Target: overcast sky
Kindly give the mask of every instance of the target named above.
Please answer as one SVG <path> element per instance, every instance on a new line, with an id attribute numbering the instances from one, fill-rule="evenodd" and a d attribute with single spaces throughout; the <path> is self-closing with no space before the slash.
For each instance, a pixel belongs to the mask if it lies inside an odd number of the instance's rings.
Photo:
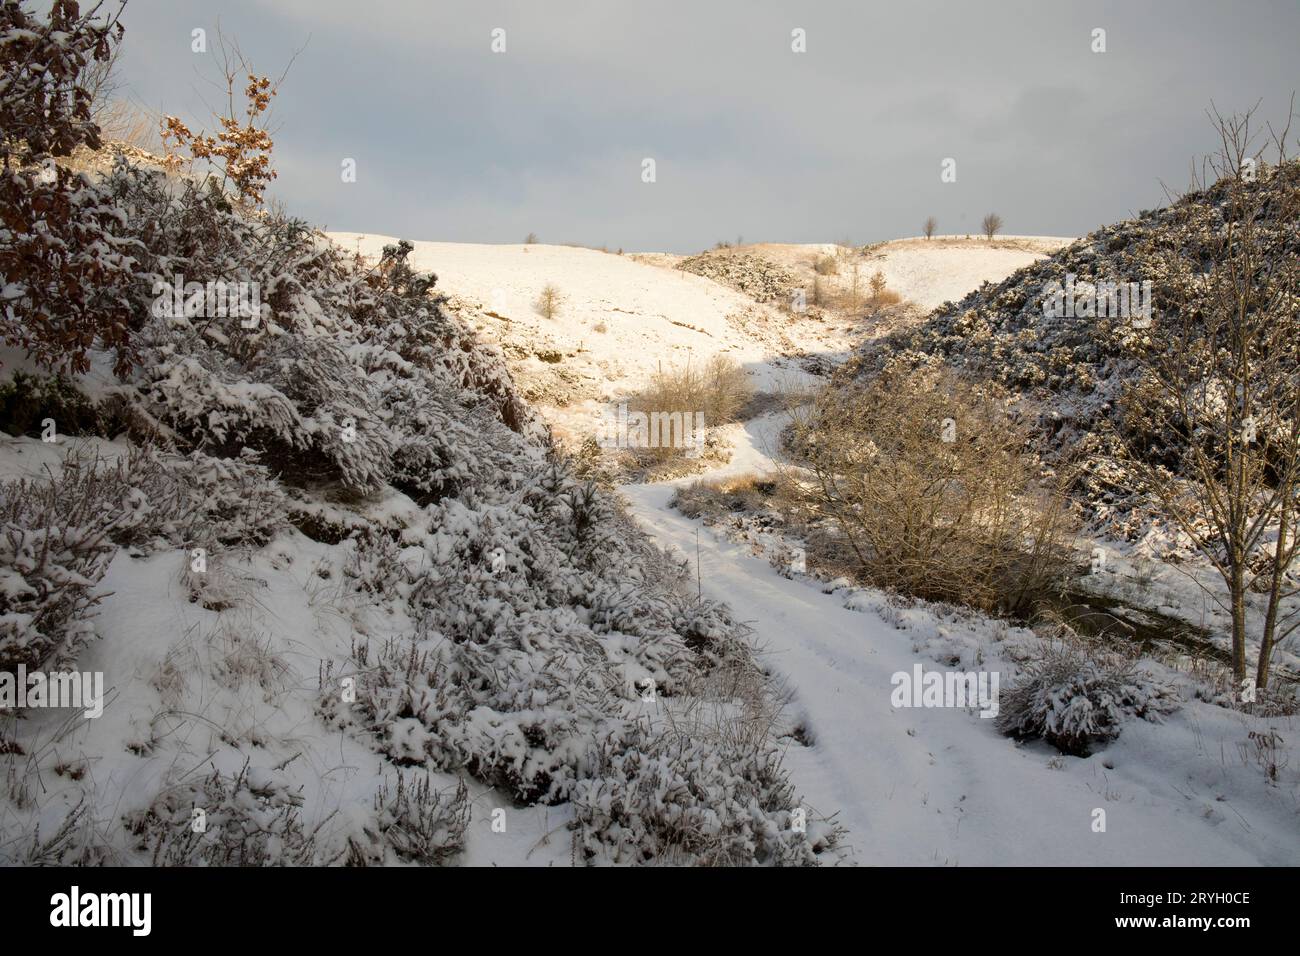
<path id="1" fill-rule="evenodd" d="M 129 0 L 123 74 L 131 99 L 203 125 L 213 57 L 190 51 L 195 28 L 234 36 L 262 73 L 277 73 L 304 44 L 276 102 L 275 194 L 295 213 L 325 227 L 427 240 L 517 242 L 533 231 L 543 240 L 646 250 L 694 251 L 720 240 L 862 243 L 917 234 L 927 214 L 937 216 L 940 233 L 975 233 L 985 212 L 998 211 L 1008 233 L 1073 236 L 1162 202 L 1162 184 L 1185 185 L 1192 156 L 1212 147 L 1206 106 L 1241 110 L 1262 97 L 1261 116 L 1284 120 L 1291 91 L 1299 87 L 1300 2 L 1124 0 L 1120 2 L 777 0 L 509 0 Z M 956 159 L 956 183 L 940 182 L 941 162 Z M 341 182 L 343 159 L 356 159 L 357 182 Z M 505 30 L 506 52 L 491 52 L 493 29 Z M 1106 53 L 1092 52 L 1094 28 L 1105 29 Z M 806 53 L 791 51 L 794 29 L 806 31 Z M 655 159 L 655 183 L 641 181 L 645 158 Z"/>

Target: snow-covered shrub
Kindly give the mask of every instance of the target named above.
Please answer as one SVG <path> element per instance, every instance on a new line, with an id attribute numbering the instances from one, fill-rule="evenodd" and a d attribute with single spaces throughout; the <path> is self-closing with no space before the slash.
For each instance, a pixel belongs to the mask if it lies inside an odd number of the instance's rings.
<path id="1" fill-rule="evenodd" d="M 732 252 L 728 248 L 706 252 L 684 259 L 678 263 L 677 268 L 710 278 L 751 296 L 759 302 L 790 301 L 791 292 L 802 284 L 798 278 L 783 268 L 759 256 Z"/>
<path id="2" fill-rule="evenodd" d="M 285 495 L 251 449 L 233 458 L 217 458 L 195 450 L 183 456 L 150 446 L 131 446 L 127 455 L 99 468 L 127 489 L 131 504 L 125 515 L 111 527 L 113 541 L 145 550 L 155 547 L 261 547 L 286 525 Z"/>
<path id="3" fill-rule="evenodd" d="M 0 163 L 7 168 L 12 159 L 25 163 L 48 155 L 67 156 L 79 145 L 98 148 L 101 134 L 92 117 L 93 95 L 89 71 L 97 65 L 110 62 L 124 31 L 118 19 L 94 5 L 83 14 L 76 2 L 54 0 L 39 18 L 27 3 L 10 1 L 0 5 L 0 94 Z"/>
<path id="4" fill-rule="evenodd" d="M 833 824 L 811 818 L 799 804 L 774 749 L 727 750 L 701 746 L 695 741 L 669 733 L 643 736 L 636 743 L 600 746 L 590 776 L 578 782 L 573 795 L 575 856 L 583 862 L 620 864 L 773 865 L 818 865 L 818 855 L 836 844 L 841 834 Z"/>
<path id="5" fill-rule="evenodd" d="M 284 497 L 252 453 L 236 459 L 218 459 L 196 452 L 184 457 L 149 447 L 132 446 L 125 455 L 106 460 L 83 446 L 72 446 L 58 470 L 47 478 L 0 482 L 0 667 L 72 662 L 81 646 L 93 636 L 92 612 L 102 599 L 95 589 L 119 545 L 144 551 L 175 547 L 261 546 L 285 525 Z"/>
<path id="6" fill-rule="evenodd" d="M 511 430 L 530 437 L 543 439 L 545 430 L 539 418 L 518 395 L 502 355 L 498 348 L 478 341 L 471 330 L 473 323 L 459 313 L 466 305 L 458 300 L 454 308 L 448 298 L 431 294 L 437 276 L 418 272 L 408 263 L 413 244 L 404 240 L 384 249 L 380 262 L 348 286 L 348 308 L 342 326 L 368 346 L 396 353 L 403 360 L 429 372 L 449 376 L 449 380 L 473 395 L 477 404 L 485 404 Z"/>
<path id="7" fill-rule="evenodd" d="M 405 774 L 399 769 L 394 789 L 386 781 L 381 784 L 374 798 L 374 820 L 362 827 L 362 837 L 349 837 L 347 865 L 382 865 L 395 862 L 412 862 L 424 865 L 442 865 L 464 849 L 464 837 L 470 818 L 468 794 L 463 782 L 459 782 L 453 791 L 442 792 L 433 788 L 428 773 L 408 784 Z"/>
<path id="8" fill-rule="evenodd" d="M 1242 687 L 1234 681 L 1230 669 L 1224 667 L 1216 674 L 1203 676 L 1192 692 L 1195 699 L 1202 700 L 1220 707 L 1243 712 L 1255 717 L 1266 719 L 1289 717 L 1300 714 L 1300 684 L 1285 678 L 1278 680 L 1266 688 L 1256 687 L 1254 701 L 1242 700 Z"/>
<path id="9" fill-rule="evenodd" d="M 121 219 L 106 194 L 84 177 L 53 162 L 80 147 L 99 148 L 100 132 L 92 117 L 91 71 L 112 61 L 123 31 L 116 18 L 95 7 L 84 13 L 71 0 L 55 0 L 40 17 L 20 1 L 0 3 L 0 191 L 0 340 L 23 348 L 43 365 L 84 372 L 89 366 L 88 351 L 98 343 L 116 351 L 119 371 L 129 364 L 132 289 L 135 285 L 132 244 L 123 232 Z"/>
<path id="10" fill-rule="evenodd" d="M 689 485 L 680 486 L 669 504 L 690 518 L 700 518 L 708 526 L 727 514 L 757 512 L 767 507 L 777 489 L 776 482 L 765 480 L 753 472 L 731 478 L 706 482 L 696 481 Z"/>
<path id="11" fill-rule="evenodd" d="M 574 480 L 560 464 L 532 457 L 533 474 L 521 489 L 478 487 L 475 493 L 427 507 L 423 546 L 427 559 L 416 563 L 399 560 L 394 546 L 368 537 L 359 538 L 350 577 L 356 594 L 371 601 L 399 594 L 418 627 L 411 638 L 355 644 L 348 672 L 357 674 L 357 703 L 344 706 L 333 691 L 322 695 L 320 711 L 331 723 L 363 732 L 381 752 L 398 764 L 431 763 L 445 770 L 461 768 L 527 802 L 567 800 L 575 783 L 590 773 L 592 740 L 609 740 L 614 747 L 633 742 L 639 732 L 624 713 L 636 681 L 653 680 L 660 694 L 678 694 L 692 673 L 742 653 L 738 626 L 723 607 L 687 598 L 622 522 L 605 494 Z"/>
<path id="12" fill-rule="evenodd" d="M 342 570 L 343 575 L 355 590 L 377 596 L 399 593 L 399 589 L 409 581 L 410 575 L 402 560 L 400 548 L 391 535 L 373 525 L 366 525 L 353 535 L 352 547 Z"/>
<path id="13" fill-rule="evenodd" d="M 0 430 L 14 436 L 40 437 L 45 427 L 45 419 L 52 419 L 59 434 L 68 436 L 101 434 L 104 427 L 103 416 L 95 404 L 60 376 L 32 376 L 20 371 L 0 386 Z"/>
<path id="14" fill-rule="evenodd" d="M 81 647 L 94 636 L 93 612 L 104 596 L 96 590 L 116 550 L 107 531 L 123 514 L 127 503 L 120 499 L 106 513 L 101 481 L 93 468 L 67 468 L 50 481 L 26 480 L 0 482 L 0 669 L 12 670 L 21 664 L 34 669 L 48 664 L 53 669 L 73 663 Z"/>
<path id="15" fill-rule="evenodd" d="M 377 648 L 363 641 L 354 648 L 352 664 L 357 676 L 357 703 L 350 707 L 339 703 L 335 693 L 322 698 L 321 713 L 332 722 L 367 734 L 379 751 L 399 766 L 431 764 L 445 770 L 463 769 L 525 802 L 561 803 L 568 795 L 581 769 L 590 736 L 603 727 L 621 728 L 621 687 L 608 675 L 600 642 L 569 612 L 518 619 L 478 641 L 458 634 L 445 641 L 428 632 L 407 641 L 390 641 Z M 466 624 L 484 609 L 471 603 Z"/>
<path id="16" fill-rule="evenodd" d="M 1143 671 L 1135 660 L 1110 652 L 1086 648 L 1070 640 L 1045 640 L 1039 647 L 1038 654 L 1027 661 L 1017 679 L 1001 693 L 997 725 L 1003 733 L 1020 738 L 1041 737 L 1065 753 L 1086 757 L 1094 747 L 1118 737 L 1124 719 L 1136 716 L 1156 723 L 1181 705 L 1175 690 Z"/>
<path id="17" fill-rule="evenodd" d="M 466 405 L 461 385 L 442 364 L 426 368 L 402 358 L 398 353 L 369 346 L 353 348 L 351 356 L 361 364 L 374 390 L 376 416 L 393 434 L 394 449 L 385 462 L 387 480 L 423 505 L 453 493 L 483 469 L 495 470 L 507 478 L 519 470 L 514 456 L 508 452 L 511 443 L 502 443 L 508 427 L 500 417 L 500 408 L 482 403 Z"/>
<path id="18" fill-rule="evenodd" d="M 153 866 L 254 866 L 317 865 L 334 860 L 322 858 L 317 838 L 328 817 L 308 831 L 300 820 L 304 799 L 301 791 L 292 789 L 283 774 L 267 768 L 250 767 L 247 761 L 239 771 L 229 776 L 216 769 L 201 781 L 166 788 L 147 809 L 128 812 L 123 821 L 134 838 L 136 851 L 147 854 Z"/>
<path id="19" fill-rule="evenodd" d="M 537 435 L 536 422 L 513 394 L 501 357 L 478 347 L 466 325 L 444 312 L 431 275 L 419 274 L 408 265 L 409 242 L 388 248 L 374 269 L 350 260 L 320 234 L 297 219 L 243 216 L 220 196 L 189 182 L 178 184 L 121 161 L 105 183 L 144 250 L 137 257 L 150 285 L 170 289 L 175 282 L 242 282 L 260 290 L 261 310 L 256 317 L 194 315 L 142 301 L 138 307 L 150 317 L 137 337 L 142 362 L 121 392 L 147 413 L 162 434 L 183 449 L 199 448 L 226 457 L 252 447 L 286 481 L 304 488 L 336 483 L 356 494 L 371 494 L 389 482 L 424 503 L 452 492 L 479 468 L 513 469 L 498 433 L 505 429 Z"/>

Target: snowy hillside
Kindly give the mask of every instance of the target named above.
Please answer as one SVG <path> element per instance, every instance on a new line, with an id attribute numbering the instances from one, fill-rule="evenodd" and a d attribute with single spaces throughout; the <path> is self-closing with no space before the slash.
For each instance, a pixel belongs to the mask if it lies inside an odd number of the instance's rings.
<path id="1" fill-rule="evenodd" d="M 1087 496 L 1117 531 L 1125 525 L 1133 490 L 1111 429 L 1132 430 L 1122 419 L 1124 389 L 1138 378 L 1146 350 L 1180 348 L 1175 319 L 1188 311 L 1195 288 L 1170 266 L 1177 263 L 1203 265 L 1213 253 L 1213 241 L 1227 216 L 1224 186 L 1195 192 L 1166 207 L 1106 226 L 987 286 L 971 284 L 969 294 L 951 297 L 923 321 L 867 348 L 854 362 L 869 370 L 890 363 L 952 366 L 972 377 L 1006 387 L 1027 415 L 1035 418 L 1057 456 L 1080 455 L 1088 462 Z M 1262 267 L 1279 270 L 1292 265 L 1300 253 L 1300 224 L 1292 214 L 1300 188 L 1300 164 L 1292 161 L 1274 171 L 1265 170 L 1249 190 L 1258 195 Z M 1105 282 L 1146 284 L 1151 315 L 1146 321 L 1115 313 L 1108 307 L 1099 314 L 1082 308 Z M 1078 288 L 1079 310 L 1059 315 L 1045 315 L 1046 289 L 1067 283 Z M 1152 444 L 1177 443 L 1170 436 L 1152 436 Z"/>
<path id="2" fill-rule="evenodd" d="M 577 247 L 544 245 L 481 245 L 415 241 L 411 262 L 438 275 L 439 286 L 451 295 L 450 308 L 466 308 L 478 333 L 501 347 L 525 395 L 563 435 L 590 434 L 603 407 L 628 398 L 661 366 L 698 364 L 714 354 L 726 354 L 748 370 L 756 390 L 769 391 L 808 379 L 798 360 L 807 354 L 846 358 L 855 340 L 850 328 L 782 312 L 698 276 L 653 268 L 625 256 Z M 372 257 L 393 240 L 384 236 L 330 235 L 341 247 Z M 559 305 L 550 319 L 539 312 L 538 297 L 549 284 L 559 289 Z"/>
<path id="3" fill-rule="evenodd" d="M 807 357 L 841 363 L 864 337 L 878 332 L 861 311 L 811 306 L 802 312 L 789 308 L 793 291 L 813 289 L 813 261 L 836 246 L 764 244 L 706 254 L 705 258 L 743 256 L 750 271 L 767 263 L 778 279 L 743 291 L 679 268 L 686 257 L 657 254 L 618 254 L 580 247 L 539 244 L 491 245 L 415 241 L 411 263 L 436 274 L 454 309 L 463 307 L 477 331 L 501 347 L 525 395 L 562 434 L 588 434 L 602 408 L 640 389 L 658 367 L 702 362 L 716 353 L 732 357 L 750 372 L 754 388 L 760 393 L 807 386 L 810 370 L 826 369 L 825 361 L 809 366 Z M 860 256 L 863 288 L 877 269 L 910 306 L 923 311 L 989 281 L 997 281 L 1068 240 L 1015 237 L 988 242 L 938 237 L 931 241 L 907 240 L 871 247 Z M 373 259 L 394 238 L 331 232 L 341 247 Z M 560 305 L 551 319 L 539 312 L 538 297 L 549 284 L 560 290 Z"/>

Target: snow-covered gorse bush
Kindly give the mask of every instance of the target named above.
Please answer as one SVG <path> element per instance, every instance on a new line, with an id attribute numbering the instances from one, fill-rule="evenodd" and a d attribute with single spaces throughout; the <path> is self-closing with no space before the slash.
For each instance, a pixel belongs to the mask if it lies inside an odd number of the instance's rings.
<path id="1" fill-rule="evenodd" d="M 445 770 L 462 767 L 525 802 L 559 803 L 602 786 L 611 755 L 652 748 L 646 729 L 633 718 L 640 686 L 650 679 L 660 694 L 677 694 L 697 671 L 745 653 L 737 627 L 723 608 L 682 597 L 678 572 L 665 567 L 594 485 L 574 479 L 567 462 L 552 452 L 531 456 L 531 473 L 516 486 L 477 482 L 472 492 L 426 506 L 424 522 L 400 530 L 397 543 L 384 533 L 358 535 L 343 574 L 357 597 L 380 603 L 399 595 L 415 625 L 412 636 L 376 643 L 357 641 L 347 672 L 357 674 L 357 704 L 347 707 L 334 691 L 322 695 L 321 712 L 329 721 L 354 730 L 399 765 L 431 764 Z M 607 832 L 608 817 L 580 814 L 578 824 L 583 859 L 626 859 L 620 843 L 636 831 Z M 697 741 L 685 741 L 678 749 L 681 758 L 708 766 L 741 767 L 744 760 Z M 678 796 L 704 814 L 709 795 L 737 785 L 737 780 L 719 778 L 718 785 Z M 751 784 L 775 809 L 772 828 L 792 809 L 779 792 Z M 789 858 L 772 850 L 769 838 L 742 837 L 770 863 Z M 648 844 L 668 848 L 673 836 L 646 832 Z M 752 814 L 732 821 L 734 830 L 745 834 L 755 820 Z M 608 855 L 593 849 L 609 841 Z"/>
<path id="2" fill-rule="evenodd" d="M 1126 718 L 1135 717 L 1157 722 L 1178 708 L 1180 701 L 1173 689 L 1145 672 L 1135 660 L 1107 651 L 1087 648 L 1070 639 L 1044 641 L 1023 667 L 1022 673 L 1001 695 L 997 724 L 1002 733 L 1021 738 L 1042 738 L 1065 753 L 1085 757 L 1093 748 L 1117 737 Z"/>
<path id="3" fill-rule="evenodd" d="M 430 277 L 416 277 L 406 262 L 410 244 L 391 247 L 373 268 L 363 269 L 299 220 L 246 215 L 214 191 L 119 162 L 104 184 L 137 235 L 137 259 L 152 288 L 182 275 L 186 282 L 247 282 L 261 289 L 262 314 L 254 319 L 177 315 L 171 310 L 152 310 L 133 341 L 141 360 L 119 391 L 136 411 L 140 430 L 182 448 L 203 448 L 223 457 L 254 447 L 284 480 L 299 487 L 336 486 L 358 496 L 372 493 L 389 483 L 424 503 L 448 493 L 480 467 L 511 471 L 511 459 L 491 439 L 497 431 L 538 427 L 505 387 L 505 373 L 498 358 L 475 348 L 467 330 L 440 312 Z"/>
<path id="4" fill-rule="evenodd" d="M 760 302 L 790 302 L 792 291 L 801 285 L 798 278 L 781 267 L 758 256 L 735 252 L 725 246 L 716 251 L 710 251 L 682 260 L 676 267 L 682 270 L 707 277 L 745 293 Z"/>
<path id="5" fill-rule="evenodd" d="M 756 861 L 772 865 L 816 865 L 818 854 L 836 845 L 842 833 L 831 823 L 810 819 L 798 826 L 799 802 L 775 752 L 762 748 L 702 747 L 674 733 L 644 733 L 634 742 L 601 748 L 591 775 L 578 783 L 573 798 L 576 814 L 575 853 L 580 859 L 627 864 L 743 865 Z"/>

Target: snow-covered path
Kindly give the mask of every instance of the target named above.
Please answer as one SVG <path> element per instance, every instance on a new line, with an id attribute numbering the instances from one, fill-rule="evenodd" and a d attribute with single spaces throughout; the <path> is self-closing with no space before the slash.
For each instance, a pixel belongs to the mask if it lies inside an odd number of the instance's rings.
<path id="1" fill-rule="evenodd" d="M 661 547 L 677 549 L 694 559 L 698 527 L 701 577 L 707 596 L 728 602 L 753 629 L 772 669 L 787 678 L 795 694 L 792 707 L 811 732 L 812 747 L 792 744 L 785 757 L 797 789 L 816 813 L 834 813 L 847 827 L 855 861 L 864 864 L 1232 865 L 1295 862 L 1295 836 L 1285 836 L 1286 812 L 1254 820 L 1255 796 L 1225 812 L 1211 779 L 1219 764 L 1219 741 L 1202 741 L 1209 728 L 1133 723 L 1106 753 L 1083 760 L 1067 757 L 1059 769 L 1048 766 L 1054 751 L 1042 744 L 1019 747 L 996 732 L 991 721 L 961 709 L 895 709 L 890 702 L 891 676 L 920 662 L 929 670 L 942 666 L 913 652 L 910 636 L 871 614 L 844 608 L 836 598 L 800 581 L 782 577 L 766 562 L 667 507 L 673 485 L 634 485 L 622 489 L 636 517 Z M 706 478 L 763 469 L 776 423 L 770 417 L 754 420 L 740 436 L 734 461 Z M 1207 765 L 1203 773 L 1179 779 L 1186 763 L 1163 766 L 1162 747 L 1182 751 L 1194 746 Z M 1093 832 L 1094 807 L 1106 810 L 1106 833 Z"/>

